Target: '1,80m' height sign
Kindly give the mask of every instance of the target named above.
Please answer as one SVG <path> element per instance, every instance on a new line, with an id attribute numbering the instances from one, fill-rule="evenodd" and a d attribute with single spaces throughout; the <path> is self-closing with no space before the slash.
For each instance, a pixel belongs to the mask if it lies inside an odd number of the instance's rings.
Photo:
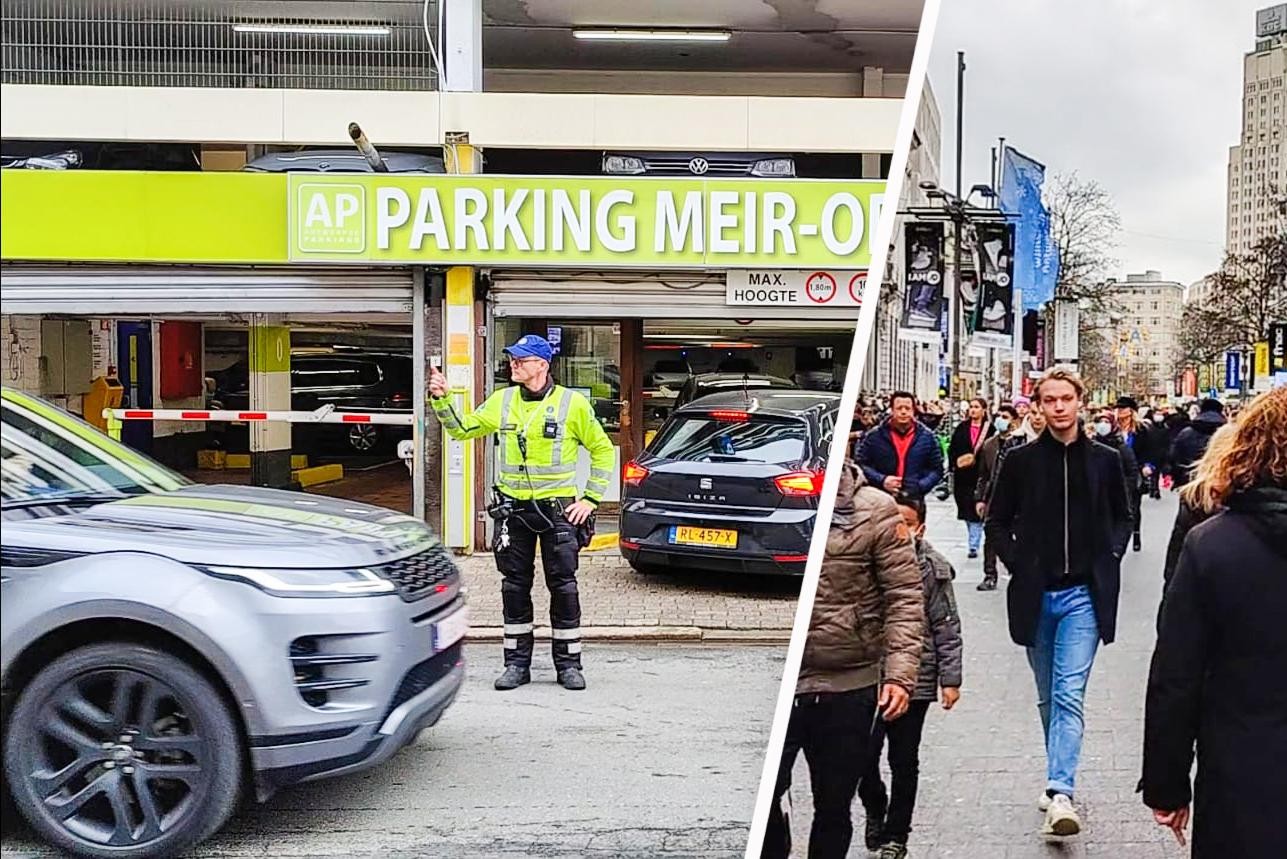
<path id="1" fill-rule="evenodd" d="M 289 245 L 291 261 L 549 266 L 696 267 L 733 268 L 866 268 L 870 258 L 870 235 L 879 217 L 885 183 L 877 181 L 615 179 L 611 178 L 464 176 L 289 176 Z"/>

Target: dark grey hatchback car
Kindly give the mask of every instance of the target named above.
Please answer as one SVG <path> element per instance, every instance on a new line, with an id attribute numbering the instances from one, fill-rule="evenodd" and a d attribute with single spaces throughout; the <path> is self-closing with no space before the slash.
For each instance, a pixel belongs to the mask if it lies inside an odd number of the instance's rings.
<path id="1" fill-rule="evenodd" d="M 795 390 L 761 390 L 714 394 L 677 408 L 642 455 L 624 467 L 620 533 L 620 551 L 633 568 L 641 572 L 663 572 L 672 567 L 728 572 L 803 574 L 840 400 L 840 394 Z"/>

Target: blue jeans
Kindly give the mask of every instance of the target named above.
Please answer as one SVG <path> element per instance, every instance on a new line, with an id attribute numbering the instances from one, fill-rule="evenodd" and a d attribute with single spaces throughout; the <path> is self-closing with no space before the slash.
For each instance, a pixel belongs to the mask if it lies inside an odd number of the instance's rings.
<path id="1" fill-rule="evenodd" d="M 1035 646 L 1026 649 L 1036 683 L 1039 709 L 1046 741 L 1048 789 L 1072 797 L 1084 728 L 1084 700 L 1087 683 L 1099 642 L 1098 624 L 1088 586 L 1079 586 L 1065 590 L 1045 592 Z"/>
<path id="2" fill-rule="evenodd" d="M 970 552 L 977 553 L 982 543 L 984 535 L 984 522 L 979 522 L 967 521 L 968 541 L 968 547 Z"/>

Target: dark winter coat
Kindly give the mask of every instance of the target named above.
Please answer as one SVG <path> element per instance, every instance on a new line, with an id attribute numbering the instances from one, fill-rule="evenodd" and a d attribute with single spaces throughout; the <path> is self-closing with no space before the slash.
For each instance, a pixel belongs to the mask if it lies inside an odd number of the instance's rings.
<path id="1" fill-rule="evenodd" d="M 984 423 L 979 434 L 977 446 L 970 443 L 970 422 L 966 420 L 958 424 L 954 430 L 948 451 L 948 463 L 953 475 L 953 493 L 957 508 L 957 518 L 969 522 L 977 522 L 981 521 L 976 511 L 975 491 L 979 473 L 979 457 L 983 444 L 996 432 L 991 423 Z M 974 462 L 965 468 L 957 465 L 958 459 L 967 454 L 974 456 Z"/>
<path id="2" fill-rule="evenodd" d="M 1046 582 L 1047 567 L 1060 564 L 1067 549 L 1061 535 L 1066 525 L 1050 512 L 1064 492 L 1065 457 L 1083 456 L 1088 486 L 1086 498 L 1069 498 L 1069 505 L 1083 505 L 1092 529 L 1090 589 L 1101 640 L 1106 644 L 1114 641 L 1120 586 L 1120 561 L 1134 528 L 1120 458 L 1114 450 L 1088 439 L 1067 448 L 1047 430 L 1035 441 L 1016 448 L 1004 458 L 987 512 L 987 538 L 1012 576 L 1006 595 L 1011 639 L 1021 646 L 1034 646 Z"/>
<path id="3" fill-rule="evenodd" d="M 917 422 L 915 426 L 915 437 L 907 453 L 904 475 L 904 494 L 920 497 L 928 495 L 943 478 L 943 466 L 942 449 L 933 431 L 923 423 Z M 867 483 L 877 488 L 882 488 L 885 478 L 895 474 L 897 470 L 897 454 L 892 441 L 890 423 L 886 420 L 865 435 L 860 446 L 857 461 L 865 476 Z"/>
<path id="4" fill-rule="evenodd" d="M 962 656 L 963 646 L 960 621 L 952 584 L 954 570 L 946 559 L 924 540 L 920 540 L 916 549 L 922 575 L 927 630 L 917 683 L 912 696 L 914 700 L 937 700 L 939 688 L 960 688 L 962 681 Z"/>
<path id="5" fill-rule="evenodd" d="M 978 473 L 974 496 L 975 502 L 987 502 L 999 471 L 1000 463 L 1008 451 L 1027 442 L 1027 440 L 1017 429 L 1013 434 L 1003 436 L 995 434 L 986 441 L 979 452 Z"/>
<path id="6" fill-rule="evenodd" d="M 1268 859 L 1284 855 L 1280 804 L 1287 793 L 1287 688 L 1287 626 L 1282 619 L 1287 607 L 1287 487 L 1260 487 L 1233 496 L 1226 509 L 1194 528 L 1186 539 L 1167 599 L 1147 685 L 1142 790 L 1148 807 L 1168 811 L 1193 803 L 1192 858 Z M 1189 778 L 1196 745 L 1197 771 L 1192 793 Z"/>
<path id="7" fill-rule="evenodd" d="M 1177 515 L 1168 544 L 1164 563 L 1163 580 L 1163 591 L 1158 614 L 1158 626 L 1160 630 L 1162 612 L 1165 606 L 1166 594 L 1174 575 L 1185 540 L 1192 529 L 1214 515 L 1192 507 L 1181 499 Z"/>
<path id="8" fill-rule="evenodd" d="M 1227 420 L 1224 415 L 1216 412 L 1206 412 L 1200 414 L 1176 437 L 1168 457 L 1175 487 L 1180 487 L 1188 483 L 1191 477 L 1191 470 L 1201 459 L 1205 452 L 1211 437 L 1218 429 L 1226 424 Z"/>
<path id="9" fill-rule="evenodd" d="M 1131 447 L 1126 444 L 1120 433 L 1114 432 L 1105 437 L 1096 436 L 1094 440 L 1117 451 L 1121 459 L 1123 475 L 1133 516 L 1138 517 L 1141 503 L 1141 495 L 1144 485 L 1140 468 L 1140 463 Z"/>

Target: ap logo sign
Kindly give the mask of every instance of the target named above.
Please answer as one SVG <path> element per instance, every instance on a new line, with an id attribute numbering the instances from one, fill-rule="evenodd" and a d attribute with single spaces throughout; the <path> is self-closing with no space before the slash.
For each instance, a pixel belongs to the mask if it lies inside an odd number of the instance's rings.
<path id="1" fill-rule="evenodd" d="M 363 253 L 366 249 L 366 189 L 358 184 L 305 184 L 299 185 L 297 192 L 297 239 L 299 251 L 306 253 Z"/>

